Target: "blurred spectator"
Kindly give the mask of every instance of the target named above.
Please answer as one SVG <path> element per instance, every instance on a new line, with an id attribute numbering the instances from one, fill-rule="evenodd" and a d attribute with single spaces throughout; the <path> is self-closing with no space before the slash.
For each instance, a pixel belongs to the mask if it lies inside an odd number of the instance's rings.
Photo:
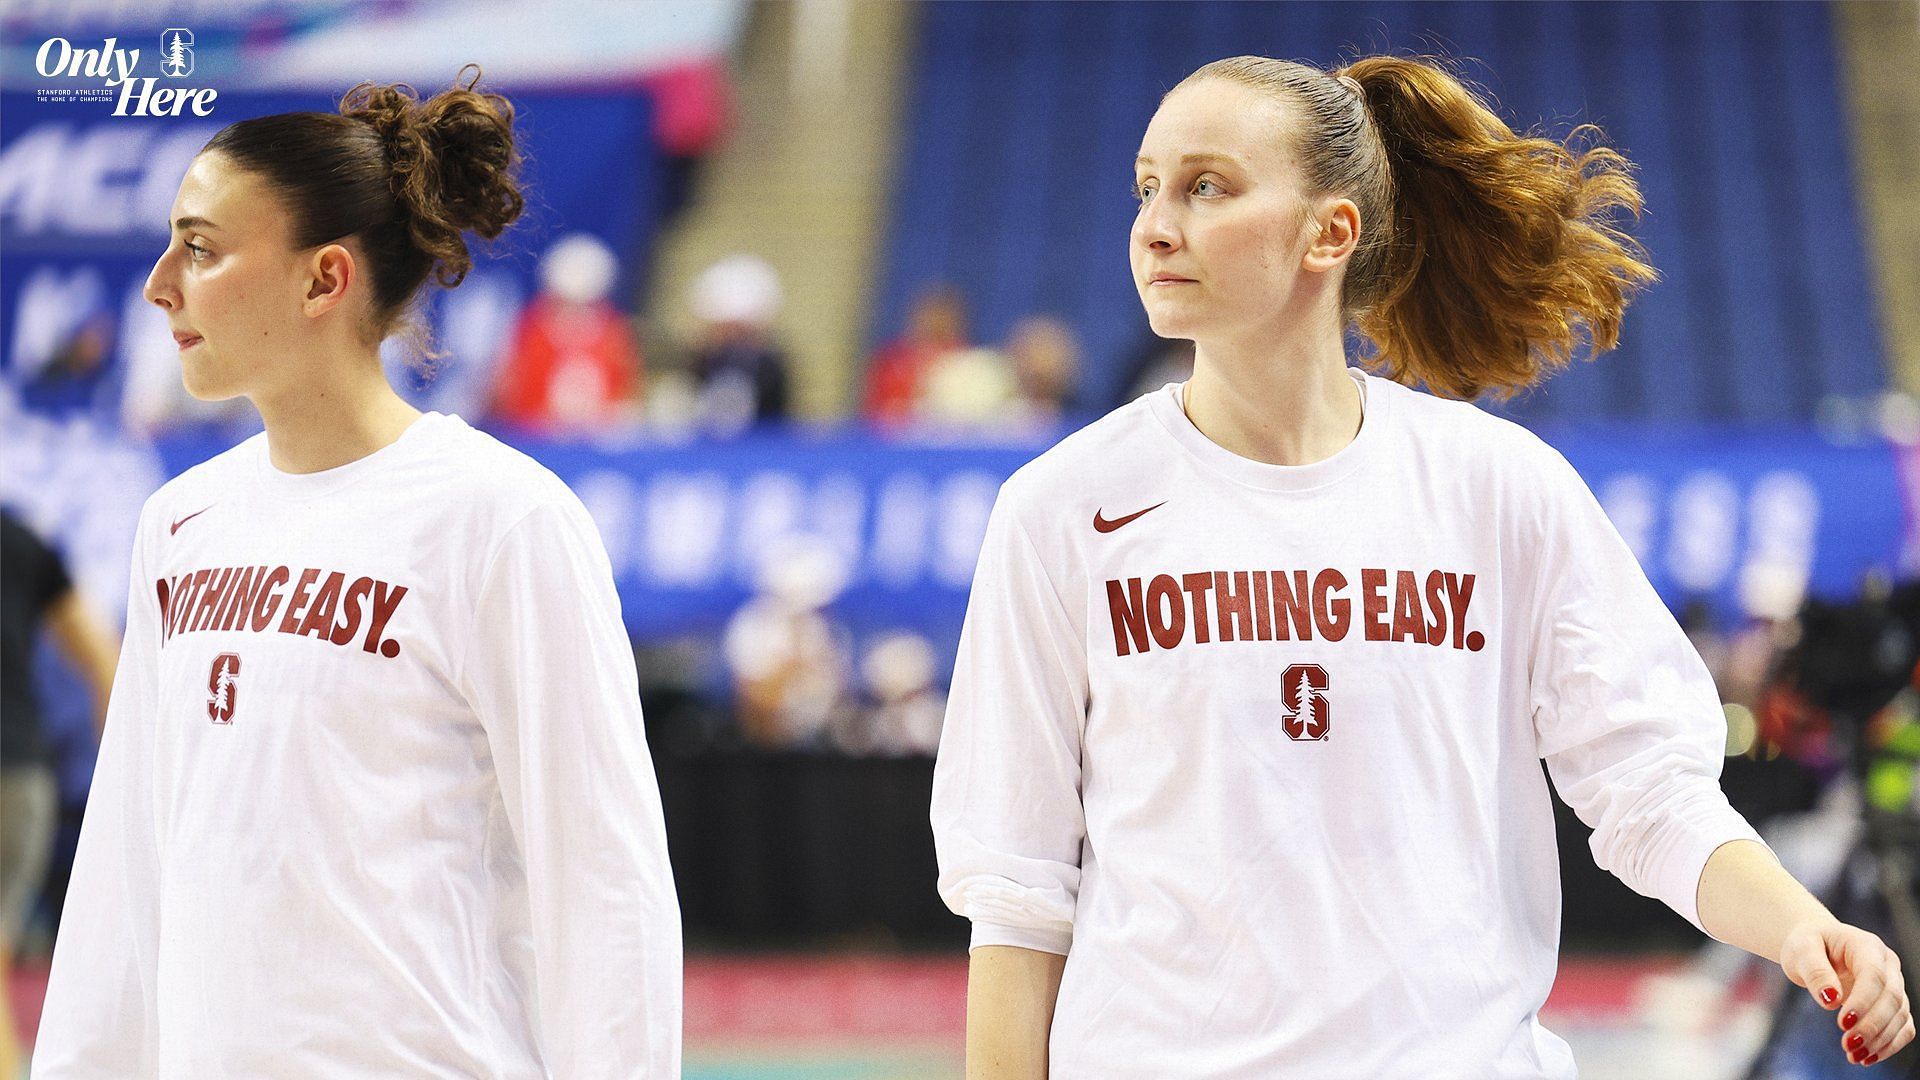
<path id="1" fill-rule="evenodd" d="M 1060 319 L 1044 316 L 1035 316 L 1021 320 L 1012 330 L 1006 348 L 1012 364 L 1017 396 L 1009 421 L 1011 425 L 1027 430 L 1045 430 L 1057 427 L 1063 422 L 1077 383 L 1079 360 L 1079 346 L 1073 330 Z"/>
<path id="2" fill-rule="evenodd" d="M 549 432 L 598 430 L 636 415 L 642 360 L 625 318 L 608 298 L 619 272 L 615 254 L 597 238 L 575 233 L 552 245 L 540 264 L 541 292 L 526 306 L 513 333 L 513 345 L 495 391 L 495 416 L 509 424 Z"/>
<path id="3" fill-rule="evenodd" d="M 1073 331 L 1062 321 L 1048 316 L 1032 316 L 1015 323 L 1004 350 L 981 347 L 949 351 L 934 359 L 922 377 L 915 415 L 929 428 L 1019 436 L 1056 428 L 1062 423 L 1078 377 L 1079 347 Z"/>
<path id="4" fill-rule="evenodd" d="M 739 724 L 748 743 L 766 749 L 817 747 L 827 742 L 831 732 L 846 724 L 849 710 L 847 633 L 823 612 L 845 587 L 847 571 L 839 557 L 823 542 L 798 536 L 784 544 L 773 545 L 760 569 L 760 594 L 743 606 L 728 624 L 723 647 L 733 678 Z"/>
<path id="5" fill-rule="evenodd" d="M 946 353 L 933 363 L 922 381 L 916 414 L 925 425 L 943 429 L 989 429 L 1005 421 L 1007 407 L 1015 400 L 1016 387 L 1011 360 L 1000 351 L 979 346 Z"/>
<path id="6" fill-rule="evenodd" d="M 693 372 L 698 385 L 699 412 L 703 425 L 717 434 L 735 434 L 755 424 L 786 419 L 789 415 L 788 358 L 771 340 L 771 329 L 783 303 L 783 291 L 776 272 L 766 261 L 751 255 L 731 255 L 704 271 L 693 285 L 691 305 L 701 325 L 701 339 L 693 357 Z"/>
<path id="7" fill-rule="evenodd" d="M 1710 599 L 1701 594 L 1684 599 L 1676 619 L 1720 690 L 1722 698 L 1726 698 L 1724 681 L 1730 655 L 1730 639 L 1722 630 Z"/>
<path id="8" fill-rule="evenodd" d="M 1890 441 L 1903 446 L 1920 445 L 1920 401 L 1900 390 L 1890 389 L 1880 395 L 1874 405 L 1875 420 L 1882 435 Z"/>
<path id="9" fill-rule="evenodd" d="M 842 748 L 855 753 L 882 755 L 933 755 L 938 747 L 946 704 L 944 695 L 933 685 L 936 669 L 934 648 L 923 636 L 909 632 L 888 633 L 869 648 L 860 667 L 872 707 L 857 737 L 849 740 Z"/>
<path id="10" fill-rule="evenodd" d="M 1783 563 L 1760 561 L 1743 568 L 1740 583 L 1740 597 L 1747 619 L 1728 636 L 1723 667 L 1713 672 L 1723 700 L 1758 711 L 1779 654 L 1798 636 L 1798 612 L 1805 597 L 1808 578 L 1805 571 Z"/>
<path id="11" fill-rule="evenodd" d="M 11 954 L 39 893 L 57 823 L 58 799 L 52 752 L 42 731 L 40 705 L 33 695 L 30 671 L 37 631 L 44 621 L 58 647 L 86 681 L 91 692 L 96 734 L 102 726 L 117 659 L 117 643 L 74 589 L 63 560 L 8 511 L 0 510 L 0 944 Z"/>
<path id="12" fill-rule="evenodd" d="M 103 274 L 95 268 L 84 266 L 69 274 L 44 266 L 29 273 L 20 285 L 8 331 L 10 362 L 6 373 L 27 405 L 39 411 L 62 413 L 109 407 L 116 387 L 109 374 L 115 328 L 112 307 Z"/>
<path id="13" fill-rule="evenodd" d="M 862 414 L 870 421 L 883 424 L 898 424 L 912 420 L 927 371 L 943 355 L 966 347 L 965 302 L 956 288 L 939 284 L 923 291 L 915 300 L 904 334 L 879 348 L 869 366 Z"/>

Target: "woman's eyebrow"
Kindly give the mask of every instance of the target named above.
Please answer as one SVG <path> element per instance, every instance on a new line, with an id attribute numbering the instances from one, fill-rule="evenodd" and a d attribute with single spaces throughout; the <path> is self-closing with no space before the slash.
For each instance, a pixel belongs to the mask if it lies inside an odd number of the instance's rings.
<path id="1" fill-rule="evenodd" d="M 218 226 L 207 219 L 195 216 L 184 216 L 174 220 L 174 229 L 181 231 L 196 229 L 218 230 Z"/>
<path id="2" fill-rule="evenodd" d="M 1197 152 L 1183 155 L 1179 160 L 1182 165 L 1221 163 L 1245 169 L 1245 163 L 1233 155 L 1220 152 Z M 1153 160 L 1144 154 L 1136 158 L 1136 167 L 1154 165 Z"/>

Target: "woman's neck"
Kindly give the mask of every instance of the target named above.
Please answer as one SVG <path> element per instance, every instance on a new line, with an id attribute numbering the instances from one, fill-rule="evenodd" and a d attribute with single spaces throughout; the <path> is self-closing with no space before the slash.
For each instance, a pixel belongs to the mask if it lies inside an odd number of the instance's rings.
<path id="1" fill-rule="evenodd" d="M 1305 465 L 1324 460 L 1350 444 L 1359 431 L 1362 412 L 1361 394 L 1347 371 L 1345 355 L 1337 337 L 1307 352 L 1289 352 L 1284 348 L 1236 348 L 1209 343 L 1197 344 L 1193 377 L 1185 384 L 1184 409 L 1195 427 L 1216 444 L 1241 457 L 1276 465 Z"/>
<path id="2" fill-rule="evenodd" d="M 376 353 L 343 363 L 337 360 L 306 365 L 306 375 L 281 394 L 252 396 L 266 429 L 270 462 L 284 473 L 313 473 L 347 464 L 392 444 L 422 413 L 399 396 L 386 380 Z"/>

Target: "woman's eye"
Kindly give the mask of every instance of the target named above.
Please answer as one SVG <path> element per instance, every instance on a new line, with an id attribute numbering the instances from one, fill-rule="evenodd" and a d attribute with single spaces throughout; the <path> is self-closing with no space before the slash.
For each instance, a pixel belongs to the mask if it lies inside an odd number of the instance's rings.
<path id="1" fill-rule="evenodd" d="M 1143 204 L 1149 200 L 1154 193 L 1154 188 L 1150 185 L 1140 184 L 1136 184 L 1131 187 L 1132 196 L 1139 202 Z"/>
<path id="2" fill-rule="evenodd" d="M 1220 187 L 1214 180 L 1202 178 L 1195 182 L 1194 193 L 1200 195 L 1217 194 L 1221 193 Z"/>
<path id="3" fill-rule="evenodd" d="M 202 246 L 189 242 L 185 242 L 184 247 L 188 251 L 191 261 L 196 262 L 202 261 L 210 255 L 210 251 Z"/>

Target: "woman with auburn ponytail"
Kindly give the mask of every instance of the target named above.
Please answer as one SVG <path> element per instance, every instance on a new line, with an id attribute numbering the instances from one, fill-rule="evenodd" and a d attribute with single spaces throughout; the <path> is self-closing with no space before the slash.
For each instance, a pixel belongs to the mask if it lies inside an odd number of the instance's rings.
<path id="1" fill-rule="evenodd" d="M 217 134 L 193 161 L 170 211 L 171 240 L 145 285 L 174 328 L 188 391 L 208 401 L 245 395 L 260 412 L 265 432 L 171 480 L 147 501 L 136 534 L 127 631 L 57 946 L 33 1068 L 35 1080 L 147 1077 L 546 1077 L 668 1080 L 680 1076 L 681 930 L 634 668 L 605 549 L 582 503 L 547 469 L 449 415 L 416 411 L 388 385 L 378 354 L 429 282 L 455 288 L 472 264 L 466 234 L 497 238 L 522 211 L 510 102 L 477 89 L 478 72 L 422 102 L 407 87 L 360 85 L 334 114 L 288 113 L 238 121 Z"/>
<path id="2" fill-rule="evenodd" d="M 1518 136 L 1438 62 L 1378 55 L 1332 72 L 1264 57 L 1236 57 L 1204 66 L 1165 95 L 1140 144 L 1130 254 L 1134 281 L 1156 334 L 1195 341 L 1194 375 L 1114 411 L 1025 466 L 1001 490 L 976 572 L 935 779 L 932 813 L 943 898 L 972 923 L 967 1076 L 1075 1079 L 1573 1078 L 1571 1051 L 1537 1019 L 1554 979 L 1559 931 L 1558 859 L 1544 760 L 1561 795 L 1591 827 L 1596 862 L 1716 937 L 1771 959 L 1835 1015 L 1837 1054 L 1870 1065 L 1905 1047 L 1915 1033 L 1895 956 L 1876 936 L 1839 922 L 1783 870 L 1717 786 L 1726 730 L 1712 679 L 1586 486 L 1561 455 L 1526 430 L 1471 405 L 1477 394 L 1513 395 L 1566 364 L 1584 337 L 1597 352 L 1614 346 L 1628 298 L 1655 275 L 1613 215 L 1640 209 L 1628 162 L 1611 149 Z M 1347 329 L 1371 341 L 1370 371 L 1348 364 Z"/>

